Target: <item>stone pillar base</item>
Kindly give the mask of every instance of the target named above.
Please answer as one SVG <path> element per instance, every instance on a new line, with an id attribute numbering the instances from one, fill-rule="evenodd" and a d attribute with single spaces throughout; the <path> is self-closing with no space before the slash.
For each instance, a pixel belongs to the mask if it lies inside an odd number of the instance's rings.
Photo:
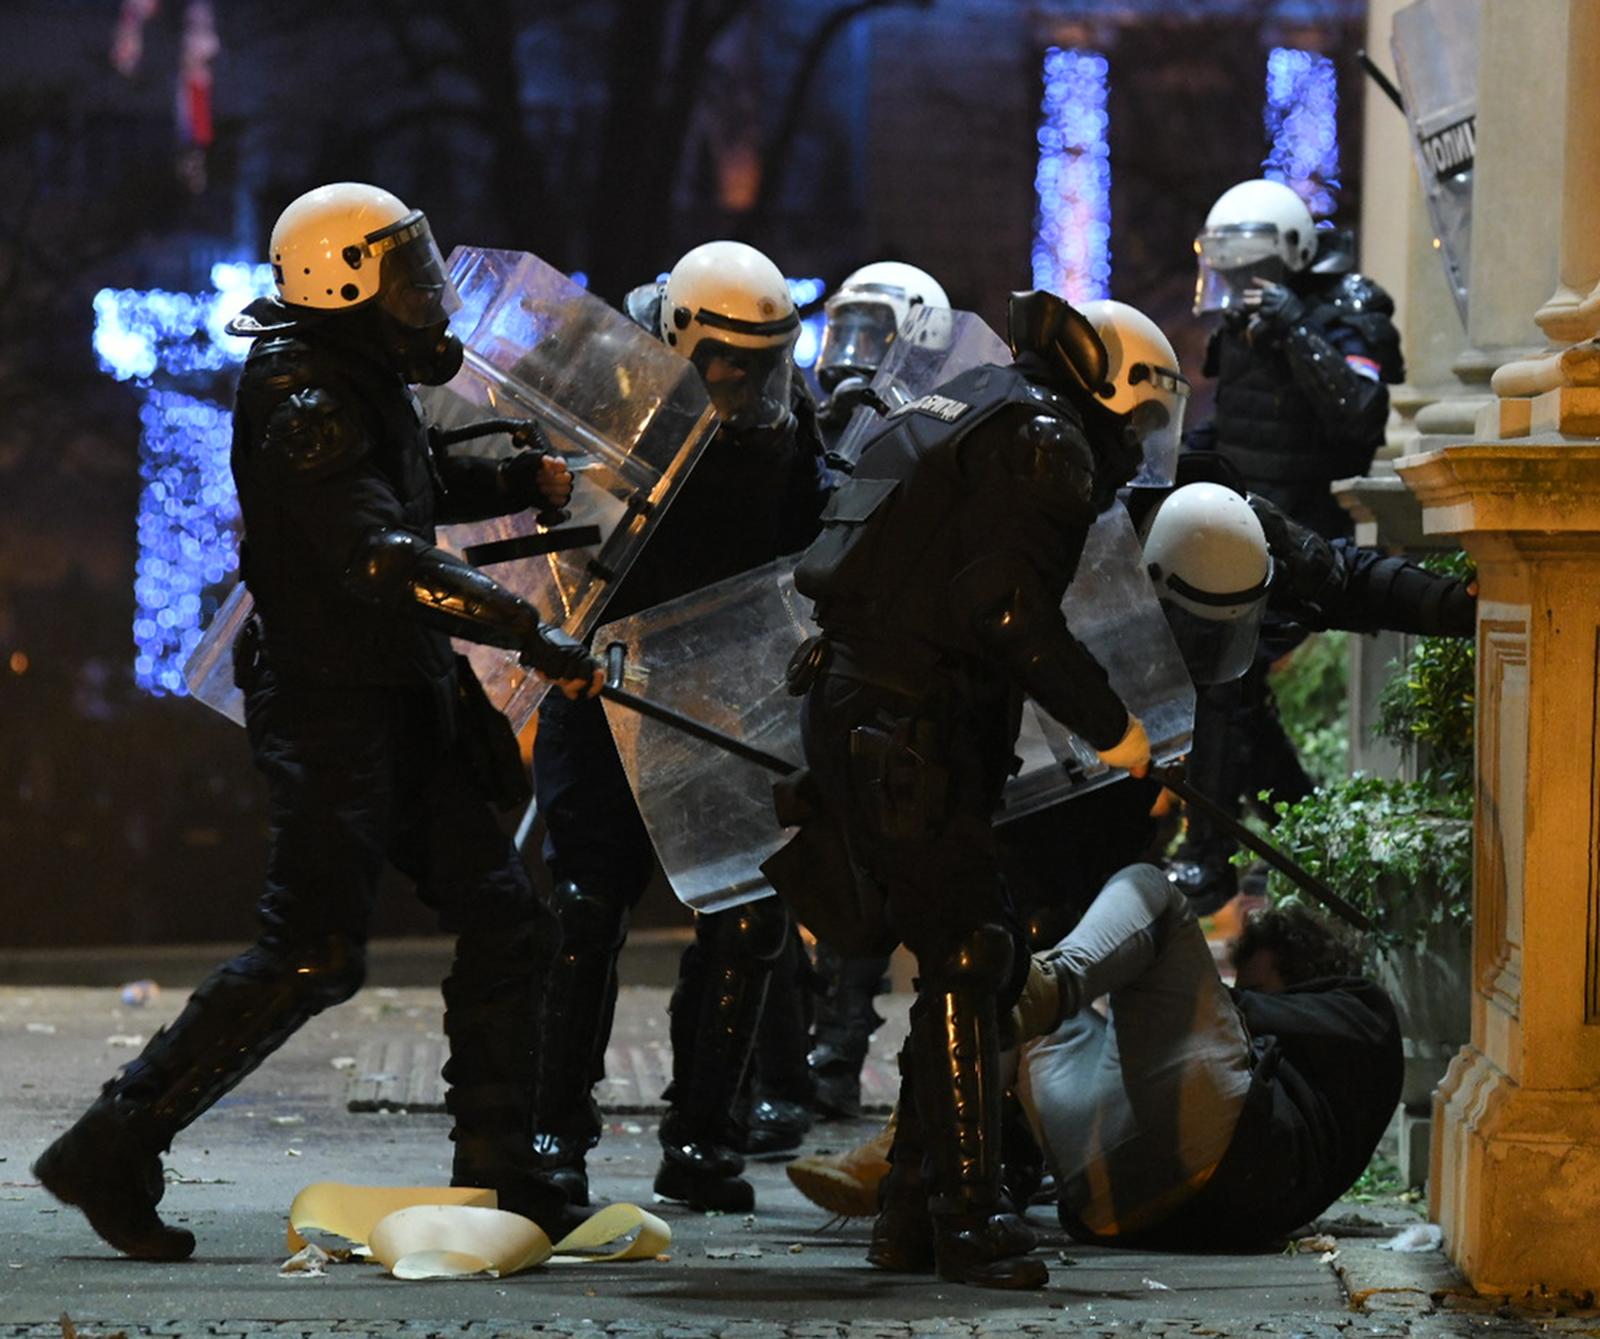
<path id="1" fill-rule="evenodd" d="M 1593 1089 L 1534 1089 L 1522 1087 L 1473 1046 L 1461 1051 L 1436 1093 L 1430 1188 L 1430 1216 L 1444 1227 L 1451 1255 L 1480 1292 L 1520 1297 L 1532 1291 L 1592 1298 L 1600 1285 L 1600 1104 Z"/>

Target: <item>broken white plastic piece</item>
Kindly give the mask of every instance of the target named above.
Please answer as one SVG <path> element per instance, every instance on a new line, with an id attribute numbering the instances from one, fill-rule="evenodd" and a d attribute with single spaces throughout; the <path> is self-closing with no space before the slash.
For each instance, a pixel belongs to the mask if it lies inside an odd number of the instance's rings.
<path id="1" fill-rule="evenodd" d="M 389 1214 L 373 1228 L 370 1243 L 373 1255 L 398 1279 L 454 1278 L 482 1274 L 498 1278 L 541 1264 L 553 1253 L 548 1236 L 529 1219 L 493 1208 L 438 1204 L 412 1206 Z"/>
<path id="2" fill-rule="evenodd" d="M 304 1231 L 328 1232 L 365 1247 L 397 1277 L 407 1279 L 506 1275 L 552 1260 L 559 1263 L 605 1262 L 660 1258 L 671 1243 L 671 1230 L 662 1219 L 631 1204 L 614 1204 L 594 1214 L 554 1245 L 537 1225 L 521 1216 L 499 1211 L 494 1190 L 468 1188 L 367 1187 L 325 1182 L 308 1186 L 297 1195 L 290 1210 L 289 1249 L 296 1252 L 306 1245 Z"/>

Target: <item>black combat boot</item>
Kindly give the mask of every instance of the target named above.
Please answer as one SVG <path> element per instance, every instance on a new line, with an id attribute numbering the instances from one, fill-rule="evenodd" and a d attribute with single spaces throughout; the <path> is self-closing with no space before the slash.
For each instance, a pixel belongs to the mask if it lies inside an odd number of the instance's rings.
<path id="1" fill-rule="evenodd" d="M 117 1250 L 136 1259 L 172 1262 L 189 1258 L 196 1241 L 189 1230 L 167 1226 L 155 1212 L 165 1188 L 160 1155 L 171 1139 L 149 1128 L 141 1110 L 115 1098 L 114 1080 L 76 1123 L 49 1146 L 33 1165 L 33 1174 L 55 1198 L 82 1211 L 97 1234 Z"/>
<path id="2" fill-rule="evenodd" d="M 446 1107 L 453 1118 L 452 1185 L 494 1189 L 499 1207 L 533 1220 L 556 1242 L 586 1218 L 542 1167 L 533 1145 L 538 1069 L 534 1047 L 541 1036 L 550 940 L 555 936 L 553 925 L 548 940 L 534 923 L 511 930 L 478 930 L 458 936 L 454 964 L 441 986 L 445 1004 L 444 1027 L 451 1052 L 442 1072 L 447 1084 Z"/>
<path id="3" fill-rule="evenodd" d="M 823 986 L 817 1003 L 813 1047 L 809 1062 L 815 1081 L 815 1110 L 825 1119 L 854 1119 L 861 1114 L 861 1071 L 869 1050 L 871 1036 L 884 1023 L 873 1007 L 874 997 L 884 989 L 887 958 L 844 959 L 819 940 L 816 966 Z"/>
<path id="4" fill-rule="evenodd" d="M 743 1158 L 735 1150 L 744 1137 L 736 1122 L 737 1105 L 774 963 L 790 930 L 787 914 L 775 899 L 767 899 L 696 919 L 696 942 L 687 948 L 671 1007 L 673 1070 L 669 1110 L 660 1127 L 663 1160 L 654 1183 L 655 1193 L 697 1209 L 747 1213 L 754 1205 L 754 1188 L 742 1178 Z"/>
<path id="5" fill-rule="evenodd" d="M 928 1186 L 923 1173 L 924 1150 L 921 1126 L 914 1103 L 912 1076 L 915 1063 L 908 1041 L 901 1055 L 902 1078 L 900 1100 L 895 1110 L 893 1142 L 888 1152 L 890 1171 L 879 1185 L 879 1210 L 875 1219 L 866 1258 L 876 1268 L 898 1273 L 933 1274 L 936 1263 L 932 1220 L 928 1203 Z"/>
<path id="6" fill-rule="evenodd" d="M 1002 1192 L 1002 1151 L 1003 1087 L 1000 1077 L 996 992 L 1009 976 L 1013 950 L 1011 936 L 999 926 L 984 925 L 972 932 L 946 961 L 922 977 L 909 1040 L 913 1053 L 917 1110 L 927 1144 L 936 1267 L 941 1278 L 982 1287 L 1020 1289 L 1044 1287 L 1049 1273 L 1041 1260 L 1027 1256 L 1038 1240 L 1020 1216 L 1007 1211 Z"/>
<path id="7" fill-rule="evenodd" d="M 811 1125 L 815 1087 L 807 1056 L 809 1038 L 813 974 L 806 949 L 798 934 L 790 934 L 775 970 L 761 1016 L 751 1064 L 751 1099 L 744 1123 L 743 1153 L 758 1157 L 791 1153 L 799 1148 Z"/>
<path id="8" fill-rule="evenodd" d="M 336 937 L 291 951 L 253 947 L 214 972 L 195 991 L 176 1020 L 153 1036 L 140 1055 L 111 1080 L 83 1116 L 35 1161 L 33 1172 L 51 1195 L 83 1212 L 96 1232 L 115 1248 L 135 1258 L 168 1261 L 188 1258 L 196 1244 L 190 1231 L 166 1226 L 155 1212 L 165 1190 L 160 1158 L 175 1136 L 250 1073 L 313 1014 L 354 994 L 364 974 L 361 947 Z"/>
<path id="9" fill-rule="evenodd" d="M 574 1205 L 591 1205 L 585 1155 L 598 1143 L 602 1128 L 601 1113 L 592 1096 L 593 1086 L 604 1077 L 604 1058 L 612 1027 L 617 993 L 617 960 L 626 937 L 627 913 L 620 897 L 586 891 L 570 881 L 556 887 L 552 904 L 562 925 L 562 947 L 552 969 L 546 1000 L 540 1063 L 540 1101 L 534 1147 L 551 1183 L 559 1187 Z"/>

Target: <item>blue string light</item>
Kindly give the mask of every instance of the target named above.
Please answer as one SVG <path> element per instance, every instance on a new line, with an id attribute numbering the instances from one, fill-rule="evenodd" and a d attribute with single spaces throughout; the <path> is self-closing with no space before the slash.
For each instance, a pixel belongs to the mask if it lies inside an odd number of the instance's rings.
<path id="1" fill-rule="evenodd" d="M 250 342 L 227 335 L 223 326 L 253 298 L 273 290 L 270 267 L 221 263 L 211 270 L 212 291 L 201 294 L 148 290 L 103 290 L 96 295 L 93 343 L 103 369 L 119 381 L 131 381 L 141 389 L 140 494 L 137 524 L 139 555 L 136 563 L 134 632 L 136 684 L 154 695 L 183 695 L 182 666 L 218 605 L 210 590 L 237 570 L 237 501 L 230 470 L 231 413 L 202 394 L 216 375 L 242 359 Z"/>
<path id="2" fill-rule="evenodd" d="M 1107 103 L 1107 60 L 1098 52 L 1050 47 L 1046 52 L 1036 185 L 1038 212 L 1031 256 L 1034 285 L 1077 303 L 1108 296 L 1110 284 L 1110 174 Z"/>
<path id="3" fill-rule="evenodd" d="M 1332 60 L 1308 49 L 1272 48 L 1267 59 L 1265 125 L 1271 147 L 1263 165 L 1265 178 L 1286 183 L 1301 196 L 1314 216 L 1324 217 L 1334 213 L 1340 168 L 1337 122 L 1338 103 L 1337 72 Z"/>

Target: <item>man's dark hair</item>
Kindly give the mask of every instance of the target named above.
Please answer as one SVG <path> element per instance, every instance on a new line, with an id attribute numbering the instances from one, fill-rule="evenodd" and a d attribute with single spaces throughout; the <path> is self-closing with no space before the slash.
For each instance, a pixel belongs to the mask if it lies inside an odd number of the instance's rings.
<path id="1" fill-rule="evenodd" d="M 1294 904 L 1264 908 L 1250 916 L 1238 938 L 1230 945 L 1230 956 L 1236 972 L 1256 953 L 1270 950 L 1274 955 L 1280 975 L 1288 986 L 1316 978 L 1356 976 L 1361 973 L 1361 951 L 1350 937 L 1311 910 Z"/>

